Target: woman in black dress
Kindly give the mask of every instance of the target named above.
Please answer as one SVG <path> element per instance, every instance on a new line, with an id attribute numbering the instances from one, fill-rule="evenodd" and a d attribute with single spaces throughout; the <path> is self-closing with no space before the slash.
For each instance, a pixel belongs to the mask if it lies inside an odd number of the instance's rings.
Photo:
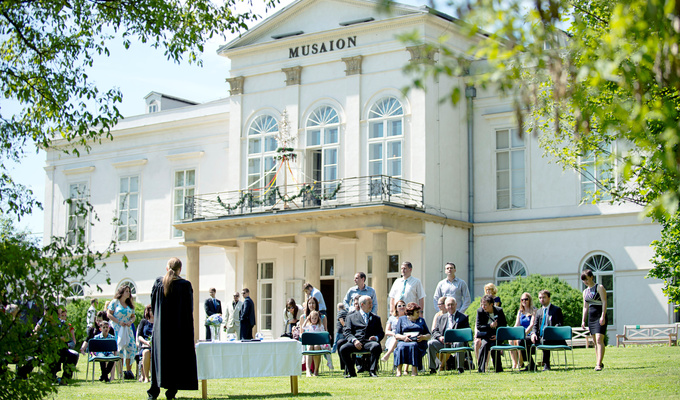
<path id="1" fill-rule="evenodd" d="M 588 327 L 591 334 L 595 336 L 596 362 L 595 371 L 600 371 L 604 368 L 603 359 L 605 351 L 604 340 L 604 335 L 606 332 L 606 324 L 607 320 L 606 315 L 607 296 L 605 288 L 602 285 L 596 284 L 592 271 L 588 269 L 582 273 L 581 278 L 586 288 L 583 292 L 583 309 L 582 328 L 586 328 L 586 319 L 588 322 Z"/>

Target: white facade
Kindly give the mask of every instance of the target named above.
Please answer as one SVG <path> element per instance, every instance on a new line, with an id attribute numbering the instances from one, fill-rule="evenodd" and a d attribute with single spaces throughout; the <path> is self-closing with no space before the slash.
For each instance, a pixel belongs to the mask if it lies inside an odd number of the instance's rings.
<path id="1" fill-rule="evenodd" d="M 625 323 L 667 323 L 671 317 L 658 280 L 644 280 L 652 253 L 649 243 L 659 236 L 660 227 L 638 217 L 639 209 L 631 206 L 581 205 L 581 177 L 545 160 L 535 137 L 515 138 L 510 102 L 480 89 L 475 98 L 456 107 L 438 100 L 456 86 L 465 91 L 459 79 L 428 80 L 428 91 L 412 90 L 405 97 L 400 90 L 411 82 L 401 68 L 420 54 L 396 39 L 396 34 L 418 30 L 428 43 L 435 43 L 442 31 L 450 34 L 447 46 L 463 50 L 470 40 L 459 34 L 455 23 L 418 8 L 398 7 L 393 16 L 380 15 L 368 1 L 300 0 L 285 8 L 219 51 L 231 60 L 231 96 L 225 100 L 124 119 L 113 131 L 114 140 L 94 146 L 91 152 L 76 159 L 51 150 L 47 160 L 46 236 L 67 234 L 70 213 L 63 200 L 84 187 L 102 222 L 88 230 L 88 240 L 102 248 L 111 238 L 121 238 L 120 250 L 130 259 L 127 271 L 117 259 L 108 264 L 112 283 L 98 296 L 109 297 L 120 283 L 129 279 L 135 283 L 139 302 L 148 302 L 152 281 L 163 273 L 166 259 L 178 255 L 186 265 L 183 272 L 194 284 L 197 328 L 203 338 L 203 302 L 210 287 L 217 287 L 218 298 L 229 302 L 232 292 L 248 286 L 255 301 L 260 332 L 277 338 L 283 331 L 282 314 L 286 298 L 302 299 L 301 285 L 307 280 L 323 290 L 329 310 L 343 298 L 357 271 L 367 271 L 380 300 L 379 313 L 385 319 L 389 285 L 398 275 L 398 263 L 411 261 L 427 292 L 425 315 L 433 315 L 431 296 L 448 260 L 457 264 L 457 275 L 468 282 L 478 296 L 485 283 L 503 281 L 506 270 L 561 276 L 578 288 L 583 263 L 608 260 L 604 280 L 613 284 L 613 330 L 620 331 Z M 287 121 L 296 159 L 285 164 L 275 158 L 280 144 L 274 140 Z M 468 169 L 468 129 L 472 135 L 473 170 Z M 248 192 L 265 204 L 254 204 L 252 209 L 234 208 L 248 203 Z M 469 257 L 469 234 L 472 227 L 473 257 Z M 292 202 L 280 198 L 303 193 Z M 469 199 L 475 208 L 470 219 Z M 120 225 L 110 223 L 117 216 Z"/>

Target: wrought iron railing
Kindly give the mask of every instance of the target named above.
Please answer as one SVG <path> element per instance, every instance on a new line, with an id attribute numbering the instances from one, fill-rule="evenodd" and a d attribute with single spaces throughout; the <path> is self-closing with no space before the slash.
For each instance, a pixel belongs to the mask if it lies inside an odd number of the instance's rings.
<path id="1" fill-rule="evenodd" d="M 419 183 L 383 175 L 359 177 L 292 185 L 195 195 L 185 197 L 184 220 L 211 219 L 227 216 L 257 213 L 276 212 L 287 210 L 364 205 L 369 204 L 393 204 L 422 210 L 424 202 L 424 185 Z"/>

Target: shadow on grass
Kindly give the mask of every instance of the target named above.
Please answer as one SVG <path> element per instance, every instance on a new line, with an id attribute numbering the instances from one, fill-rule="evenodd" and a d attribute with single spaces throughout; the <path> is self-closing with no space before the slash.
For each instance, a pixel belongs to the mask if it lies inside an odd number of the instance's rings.
<path id="1" fill-rule="evenodd" d="M 311 397 L 309 398 L 318 397 L 332 397 L 331 393 L 325 392 L 317 392 L 307 393 L 299 392 L 296 396 L 291 393 L 285 393 L 262 395 L 264 394 L 252 395 L 235 395 L 227 397 L 216 397 L 208 395 L 208 398 L 212 400 L 221 400 L 244 399 L 274 398 L 289 398 L 293 397 L 298 398 Z M 176 399 L 185 399 L 189 400 L 194 398 L 185 398 L 179 397 Z"/>

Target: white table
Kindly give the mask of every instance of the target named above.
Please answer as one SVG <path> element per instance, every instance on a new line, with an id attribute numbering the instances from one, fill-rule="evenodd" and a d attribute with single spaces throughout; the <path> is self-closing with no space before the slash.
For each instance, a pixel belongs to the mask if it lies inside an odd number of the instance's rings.
<path id="1" fill-rule="evenodd" d="M 196 350 L 198 373 L 198 378 L 201 382 L 203 399 L 207 399 L 207 379 L 214 379 L 261 377 L 280 376 L 290 376 L 291 388 L 291 394 L 298 395 L 298 377 L 301 373 L 301 357 L 302 347 L 300 341 L 287 339 L 276 340 L 257 342 L 200 342 L 196 344 Z"/>

